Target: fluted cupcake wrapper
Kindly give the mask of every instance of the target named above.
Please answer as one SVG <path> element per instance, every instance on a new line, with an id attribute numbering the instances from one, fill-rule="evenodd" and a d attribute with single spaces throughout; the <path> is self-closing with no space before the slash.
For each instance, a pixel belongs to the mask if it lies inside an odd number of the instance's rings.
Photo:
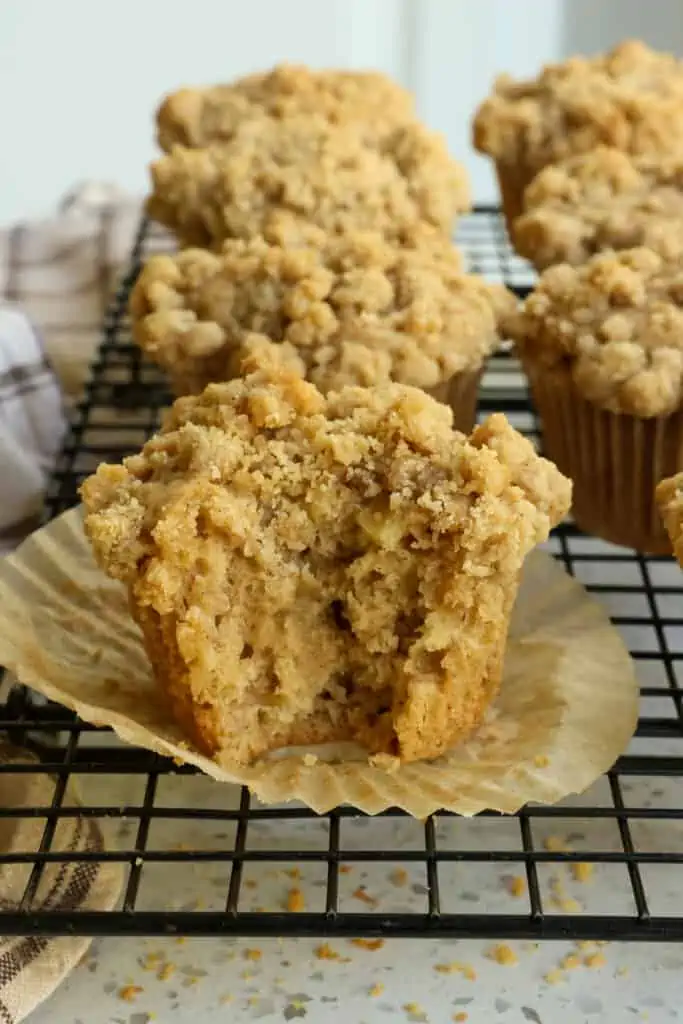
<path id="1" fill-rule="evenodd" d="M 22 682 L 74 710 L 86 721 L 111 726 L 122 740 L 192 764 L 219 781 L 246 785 L 265 803 L 298 799 L 320 813 L 346 803 L 373 814 L 397 805 L 420 819 L 441 808 L 471 816 L 487 808 L 512 813 L 529 801 L 549 803 L 585 789 L 616 760 L 630 741 L 637 719 L 638 687 L 626 647 L 603 609 L 547 555 L 536 551 L 527 560 L 512 615 L 501 688 L 482 726 L 473 736 L 436 760 L 388 766 L 372 761 L 363 750 L 350 744 L 281 751 L 247 766 L 208 759 L 179 727 L 155 683 L 138 628 L 130 616 L 124 586 L 105 577 L 96 566 L 83 531 L 81 511 L 76 508 L 36 533 L 0 565 L 0 661 Z"/>
<path id="2" fill-rule="evenodd" d="M 514 222 L 524 211 L 524 192 L 533 176 L 522 166 L 497 162 L 496 171 L 502 207 L 510 240 L 514 240 L 513 227 Z"/>
<path id="3" fill-rule="evenodd" d="M 568 372 L 527 366 L 534 402 L 541 421 L 544 452 L 574 483 L 572 512 L 577 525 L 584 531 L 608 541 L 646 553 L 670 553 L 671 547 L 655 502 L 655 489 L 660 480 L 683 469 L 683 412 L 648 419 L 605 411 L 581 395 Z"/>
<path id="4" fill-rule="evenodd" d="M 483 373 L 483 366 L 475 371 L 464 371 L 454 375 L 448 380 L 432 388 L 424 389 L 429 395 L 438 401 L 451 407 L 453 414 L 453 420 L 454 428 L 469 435 L 475 424 L 480 380 Z"/>

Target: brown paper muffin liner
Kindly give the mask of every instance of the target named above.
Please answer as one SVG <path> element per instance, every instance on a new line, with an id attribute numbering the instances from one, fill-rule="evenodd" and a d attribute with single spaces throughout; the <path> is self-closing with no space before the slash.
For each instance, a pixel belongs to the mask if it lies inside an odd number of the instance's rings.
<path id="1" fill-rule="evenodd" d="M 526 170 L 522 165 L 515 165 L 497 162 L 496 171 L 502 206 L 509 238 L 512 244 L 514 238 L 513 227 L 514 222 L 524 211 L 523 199 L 525 190 L 532 179 L 533 175 Z"/>
<path id="2" fill-rule="evenodd" d="M 551 370 L 527 366 L 534 401 L 541 420 L 545 454 L 574 482 L 572 515 L 581 530 L 611 542 L 649 554 L 671 553 L 671 545 L 655 503 L 655 488 L 661 479 L 683 469 L 683 412 L 648 419 L 613 413 L 602 409 L 582 396 L 567 370 Z"/>
<path id="3" fill-rule="evenodd" d="M 262 802 L 299 800 L 321 813 L 345 803 L 372 814 L 397 805 L 420 819 L 441 808 L 471 816 L 487 808 L 510 813 L 529 801 L 552 802 L 585 789 L 612 764 L 630 741 L 637 719 L 638 688 L 629 654 L 603 609 L 547 555 L 536 551 L 527 560 L 511 621 L 502 685 L 482 727 L 469 739 L 434 761 L 388 766 L 371 761 L 361 749 L 349 743 L 282 751 L 248 766 L 214 762 L 202 754 L 181 731 L 155 685 L 138 628 L 130 617 L 124 586 L 105 577 L 95 564 L 83 531 L 81 509 L 73 509 L 36 533 L 0 564 L 0 661 L 23 683 L 78 712 L 84 720 L 112 727 L 121 739 L 194 765 L 217 780 L 246 784 Z"/>
<path id="4" fill-rule="evenodd" d="M 432 388 L 424 389 L 429 395 L 438 401 L 452 407 L 454 428 L 467 434 L 471 433 L 476 421 L 479 386 L 483 371 L 482 367 L 475 371 L 463 372 L 454 375 L 448 380 Z"/>

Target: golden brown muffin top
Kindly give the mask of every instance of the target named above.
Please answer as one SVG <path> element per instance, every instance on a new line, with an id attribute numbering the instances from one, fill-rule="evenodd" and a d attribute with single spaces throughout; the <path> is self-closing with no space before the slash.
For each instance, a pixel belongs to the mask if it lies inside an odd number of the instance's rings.
<path id="1" fill-rule="evenodd" d="M 496 81 L 493 94 L 479 108 L 474 121 L 474 143 L 476 148 L 503 163 L 520 164 L 527 169 L 539 168 L 575 153 L 588 151 L 599 144 L 607 144 L 630 153 L 667 152 L 677 140 L 683 140 L 683 63 L 670 55 L 654 51 L 639 41 L 624 41 L 607 53 L 594 57 L 574 57 L 564 62 L 547 66 L 535 80 L 517 81 L 503 75 Z"/>
<path id="2" fill-rule="evenodd" d="M 469 188 L 465 170 L 449 156 L 444 139 L 415 123 L 398 127 L 381 141 L 365 142 L 354 126 L 334 127 L 318 116 L 277 121 L 265 119 L 243 122 L 229 142 L 200 149 L 176 147 L 151 165 L 153 189 L 147 205 L 151 215 L 173 230 L 184 243 L 214 248 L 227 238 L 260 235 L 295 238 L 297 225 L 316 225 L 330 231 L 370 228 L 398 238 L 427 222 L 450 234 L 455 215 L 469 207 Z"/>
<path id="3" fill-rule="evenodd" d="M 644 417 L 666 415 L 680 407 L 683 383 L 683 264 L 668 263 L 652 250 L 641 248 L 597 255 L 577 268 L 562 263 L 545 271 L 509 327 L 524 360 L 550 368 L 568 366 L 576 385 L 586 397 L 607 410 Z"/>
<path id="4" fill-rule="evenodd" d="M 135 339 L 153 359 L 177 375 L 191 374 L 198 360 L 212 359 L 213 372 L 228 378 L 238 372 L 245 344 L 252 332 L 294 347 L 306 369 L 306 375 L 325 392 L 349 384 L 374 384 L 395 381 L 423 387 L 435 387 L 458 371 L 478 369 L 499 340 L 501 324 L 516 308 L 516 300 L 505 288 L 462 273 L 459 253 L 441 237 L 413 248 L 392 244 L 376 234 L 357 232 L 332 237 L 318 231 L 315 246 L 288 249 L 257 238 L 228 241 L 220 254 L 189 249 L 172 256 L 154 256 L 145 265 L 130 297 Z"/>
<path id="5" fill-rule="evenodd" d="M 245 556 L 271 591 L 278 608 L 287 590 L 290 603 L 299 587 L 314 586 L 318 569 L 361 572 L 390 552 L 424 565 L 424 577 L 416 589 L 441 607 L 466 606 L 467 579 L 515 576 L 528 552 L 566 512 L 570 498 L 570 483 L 499 415 L 492 416 L 468 438 L 452 430 L 452 411 L 418 390 L 395 385 L 379 389 L 348 388 L 325 399 L 313 385 L 284 371 L 209 386 L 200 397 L 180 398 L 167 413 L 161 432 L 121 465 L 103 465 L 84 483 L 85 527 L 100 565 L 108 574 L 132 586 L 137 602 L 161 613 L 181 613 L 184 619 L 239 612 L 239 608 L 222 608 L 231 579 L 230 558 Z M 368 634 L 370 646 L 380 649 L 384 629 L 393 634 L 394 622 L 377 607 L 374 625 L 367 605 L 358 608 L 358 622 L 353 621 L 354 605 L 346 605 L 355 634 Z"/>
<path id="6" fill-rule="evenodd" d="M 683 253 L 683 154 L 654 157 L 635 157 L 611 147 L 599 147 L 543 169 L 526 189 L 524 196 L 525 213 L 515 221 L 513 231 L 515 248 L 539 269 L 561 262 L 576 264 L 584 262 L 596 252 L 645 246 L 656 250 L 667 259 L 679 259 Z"/>
<path id="7" fill-rule="evenodd" d="M 657 503 L 668 534 L 671 540 L 674 554 L 683 568 L 683 472 L 662 481 L 658 486 L 656 492 Z"/>
<path id="8" fill-rule="evenodd" d="M 415 119 L 414 102 L 412 94 L 380 72 L 336 70 L 318 71 L 302 66 L 283 64 L 263 73 L 249 75 L 227 84 L 201 88 L 185 88 L 171 94 L 164 99 L 157 113 L 158 142 L 164 150 L 169 150 L 176 144 L 194 148 L 231 139 L 239 125 L 245 121 L 265 115 L 277 119 L 316 115 L 335 125 L 353 124 L 371 137 L 379 137 L 397 125 Z"/>

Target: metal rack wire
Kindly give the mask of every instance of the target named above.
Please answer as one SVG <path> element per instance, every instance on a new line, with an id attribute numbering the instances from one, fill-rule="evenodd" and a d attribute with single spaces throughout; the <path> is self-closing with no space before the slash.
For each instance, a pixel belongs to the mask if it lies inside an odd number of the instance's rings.
<path id="1" fill-rule="evenodd" d="M 409 936 L 655 940 L 683 939 L 683 840 L 683 692 L 680 687 L 683 632 L 678 626 L 683 599 L 683 575 L 670 559 L 642 557 L 583 536 L 569 523 L 556 531 L 548 547 L 605 604 L 628 641 L 642 681 L 641 717 L 633 746 L 587 795 L 554 807 L 527 807 L 514 817 L 487 814 L 471 821 L 440 813 L 419 824 L 396 810 L 369 820 L 346 806 L 320 818 L 301 806 L 256 806 L 247 791 L 203 781 L 202 797 L 188 790 L 193 772 L 146 751 L 119 744 L 107 731 L 85 724 L 61 707 L 37 702 L 21 687 L 15 687 L 0 710 L 0 737 L 30 752 L 25 761 L 0 766 L 0 775 L 38 773 L 55 781 L 50 805 L 24 808 L 19 813 L 45 822 L 39 848 L 0 854 L 0 865 L 23 864 L 27 870 L 26 890 L 17 905 L 0 905 L 0 934 Z M 77 409 L 47 496 L 46 519 L 76 503 L 78 484 L 102 459 L 116 460 L 139 447 L 153 429 L 169 396 L 161 374 L 141 360 L 129 337 L 125 313 L 127 297 L 144 253 L 165 241 L 143 224 L 126 273 L 105 323 L 103 341 L 83 400 Z M 45 865 L 74 859 L 120 861 L 127 873 L 120 908 L 110 912 L 54 912 L 35 902 Z M 462 222 L 459 240 L 472 269 L 524 292 L 534 280 L 527 267 L 510 252 L 497 211 L 481 208 Z M 538 430 L 519 369 L 511 357 L 494 358 L 482 391 L 480 413 L 502 408 L 517 428 L 535 437 Z M 307 872 L 314 876 L 303 910 L 255 906 L 249 872 L 271 872 L 278 864 L 305 889 Z M 53 841 L 60 819 L 82 815 L 115 826 L 118 836 L 106 852 L 55 852 Z M 209 905 L 173 908 L 169 896 L 172 873 L 190 868 L 199 889 L 201 870 L 212 871 Z M 411 900 L 397 899 L 392 907 L 367 895 L 375 874 L 393 868 L 410 881 Z M 591 865 L 599 880 L 582 888 L 580 901 L 558 897 L 558 874 L 577 864 Z M 506 899 L 506 890 L 486 886 L 487 871 L 505 885 L 510 871 L 524 880 L 519 899 Z M 87 796 L 84 808 L 68 803 L 68 780 L 74 780 Z M 352 893 L 346 880 L 354 871 L 366 884 Z M 570 850 L 551 839 L 557 833 L 568 835 Z M 0 823 L 19 812 L 0 807 Z"/>

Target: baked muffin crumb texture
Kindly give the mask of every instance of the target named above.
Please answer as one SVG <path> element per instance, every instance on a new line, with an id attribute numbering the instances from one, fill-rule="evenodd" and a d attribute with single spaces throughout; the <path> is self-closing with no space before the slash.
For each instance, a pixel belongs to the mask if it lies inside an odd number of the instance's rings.
<path id="1" fill-rule="evenodd" d="M 127 585 L 156 673 L 178 716 L 206 751 L 220 760 L 246 762 L 277 746 L 354 738 L 372 753 L 398 754 L 405 761 L 438 755 L 477 724 L 498 686 L 508 618 L 524 556 L 568 510 L 571 484 L 498 414 L 476 428 L 469 439 L 451 430 L 451 411 L 417 390 L 394 385 L 381 389 L 350 388 L 324 398 L 315 386 L 286 371 L 271 370 L 210 387 L 201 396 L 179 399 L 167 414 L 162 431 L 121 466 L 102 465 L 83 486 L 86 530 L 102 568 Z"/>
<path id="2" fill-rule="evenodd" d="M 599 254 L 577 268 L 564 263 L 547 269 L 517 316 L 507 323 L 523 358 L 537 367 L 569 369 L 576 386 L 584 396 L 606 410 L 647 418 L 670 414 L 680 407 L 683 383 L 683 265 L 668 262 L 652 250 L 642 247 L 620 252 Z"/>

